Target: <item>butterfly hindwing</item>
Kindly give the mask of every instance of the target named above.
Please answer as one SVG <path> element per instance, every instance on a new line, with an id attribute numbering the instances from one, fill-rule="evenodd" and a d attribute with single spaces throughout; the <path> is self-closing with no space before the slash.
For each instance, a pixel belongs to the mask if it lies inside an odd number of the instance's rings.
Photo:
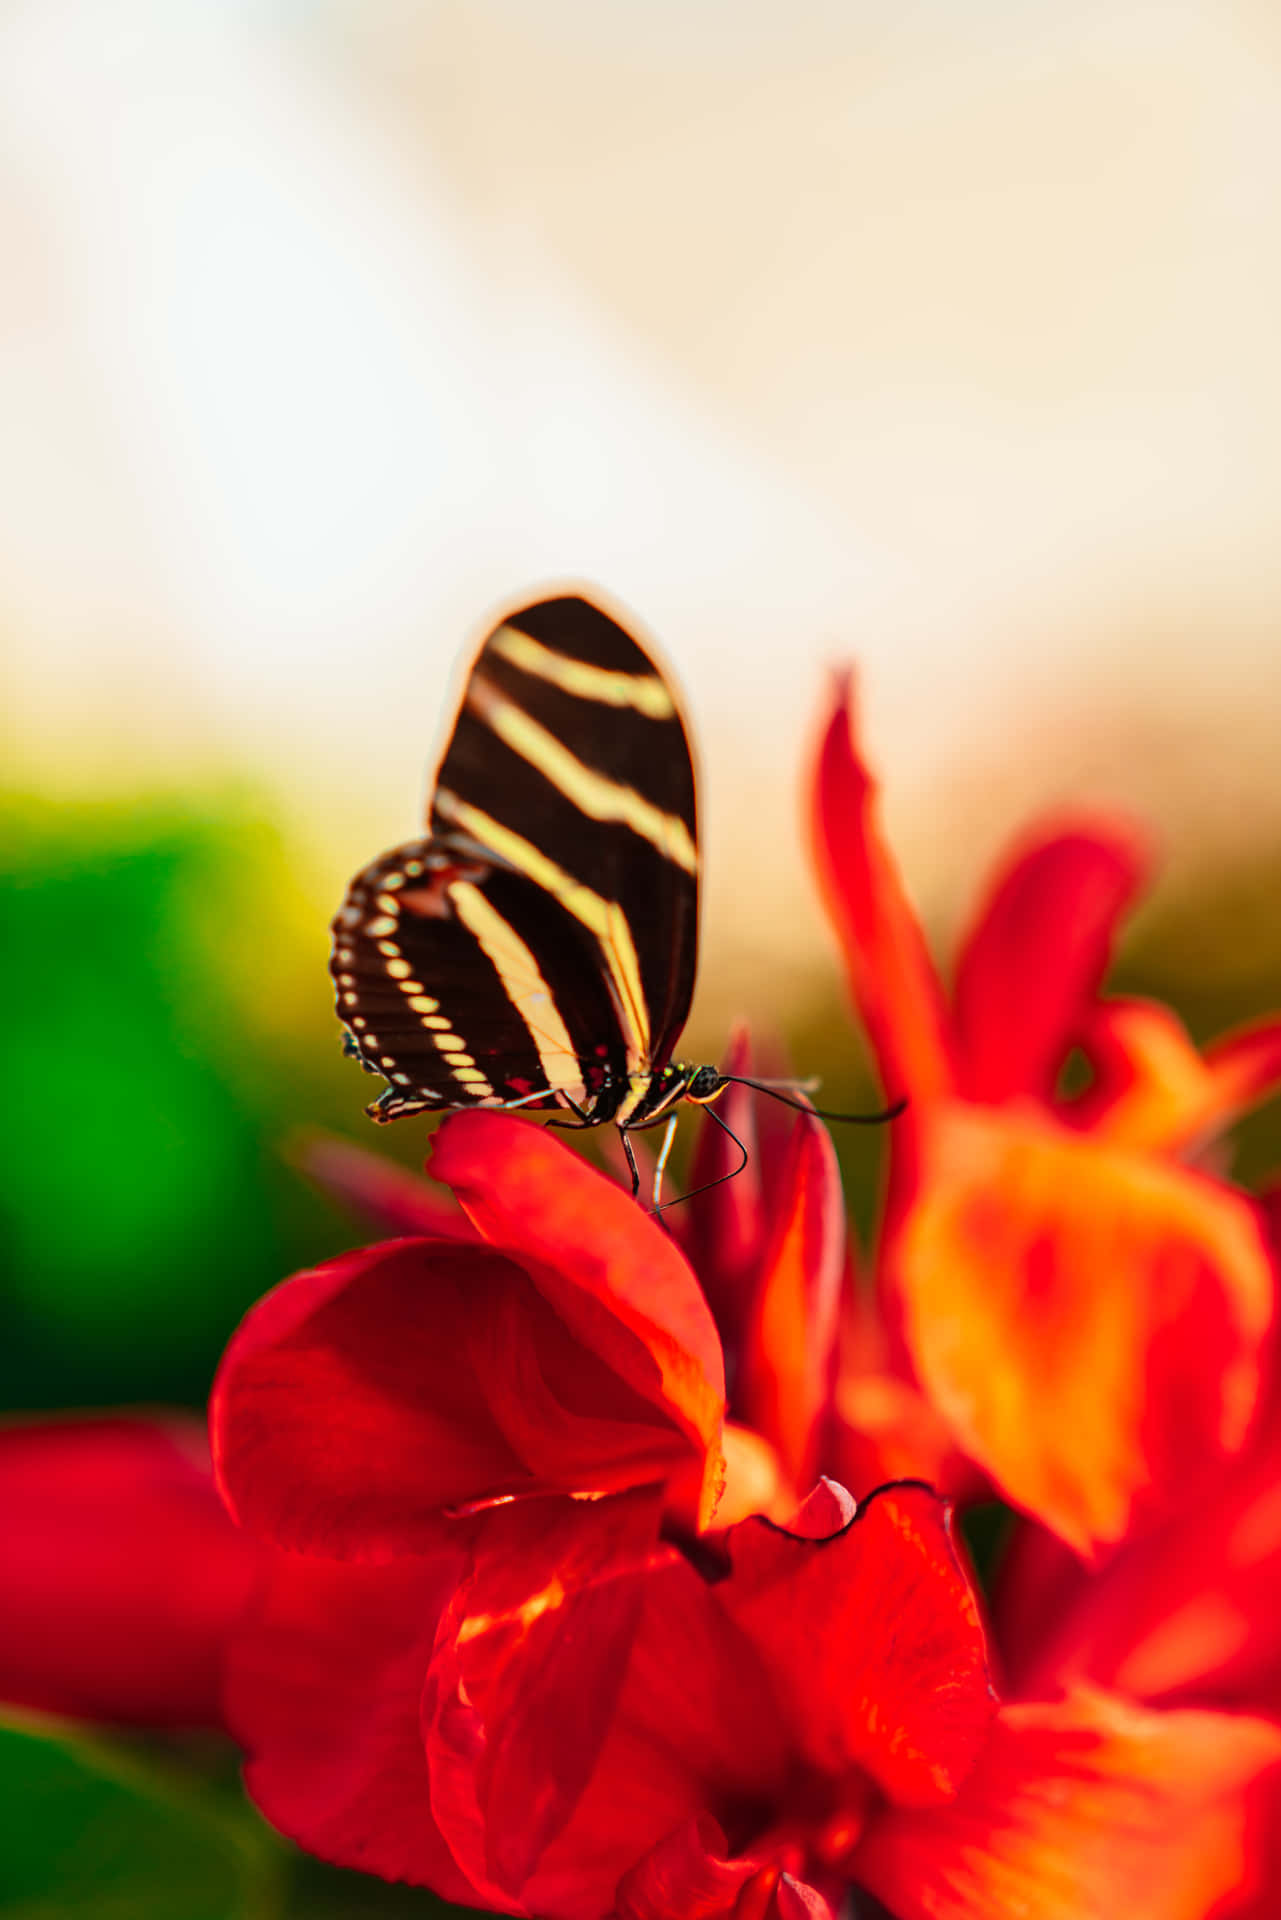
<path id="1" fill-rule="evenodd" d="M 390 1080 L 378 1117 L 438 1107 L 556 1098 L 593 1118 L 610 1118 L 632 1076 L 664 1067 L 685 1020 L 693 985 L 697 911 L 697 847 L 693 773 L 687 739 L 668 685 L 642 648 L 613 619 L 581 596 L 562 596 L 519 609 L 492 631 L 474 662 L 437 778 L 428 839 L 384 856 L 356 878 L 335 925 L 334 969 L 342 1017 L 365 1063 Z"/>

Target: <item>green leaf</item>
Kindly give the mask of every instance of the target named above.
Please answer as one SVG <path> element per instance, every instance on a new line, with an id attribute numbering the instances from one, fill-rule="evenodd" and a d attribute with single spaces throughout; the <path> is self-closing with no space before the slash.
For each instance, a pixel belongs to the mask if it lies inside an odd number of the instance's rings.
<path id="1" fill-rule="evenodd" d="M 35 1721 L 0 1725 L 0 1804 L 5 1808 L 5 1840 L 0 1849 L 0 1913 L 8 1920 L 267 1920 L 278 1911 L 279 1853 L 270 1835 L 243 1809 L 207 1801 L 185 1784 L 177 1785 L 129 1753 Z"/>

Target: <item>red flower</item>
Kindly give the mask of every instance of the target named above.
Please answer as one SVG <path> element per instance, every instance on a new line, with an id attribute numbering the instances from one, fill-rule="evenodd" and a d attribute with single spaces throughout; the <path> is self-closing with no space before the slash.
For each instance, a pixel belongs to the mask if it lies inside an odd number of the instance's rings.
<path id="1" fill-rule="evenodd" d="M 840 1536 L 823 1549 L 752 1521 L 692 1552 L 729 1573 L 714 1580 L 660 1540 L 660 1527 L 689 1541 L 765 1489 L 778 1502 L 812 1456 L 828 1383 L 803 1334 L 816 1319 L 832 1326 L 844 1252 L 838 1186 L 825 1134 L 803 1116 L 787 1151 L 784 1196 L 761 1255 L 749 1355 L 762 1430 L 729 1441 L 729 1487 L 722 1455 L 723 1378 L 720 1345 L 695 1278 L 675 1244 L 621 1191 L 527 1121 L 483 1113 L 452 1117 L 436 1136 L 432 1166 L 458 1197 L 477 1239 L 417 1239 L 374 1248 L 290 1281 L 252 1311 L 228 1350 L 211 1403 L 216 1460 L 229 1499 L 242 1521 L 282 1547 L 265 1615 L 232 1657 L 231 1713 L 249 1752 L 254 1797 L 289 1832 L 329 1857 L 424 1882 L 449 1895 L 522 1910 L 604 1915 L 620 1876 L 685 1819 L 712 1813 L 744 1832 L 745 1798 L 759 1803 L 760 1872 L 808 1854 L 813 1830 L 858 1815 L 876 1792 L 913 1805 L 951 1791 L 974 1755 L 990 1713 L 979 1626 L 935 1497 L 917 1489 L 882 1496 L 852 1528 L 848 1498 L 837 1491 L 808 1508 L 810 1529 Z M 787 1813 L 802 1834 L 776 1846 L 764 1829 Z M 693 1769 L 675 1756 L 700 1741 L 709 1752 Z"/>
<path id="2" fill-rule="evenodd" d="M 1088 1555 L 1180 1507 L 1246 1439 L 1259 1389 L 1259 1352 L 1274 1312 L 1274 1281 L 1253 1207 L 1238 1191 L 1181 1163 L 1177 1153 L 1281 1079 L 1281 1021 L 1271 1021 L 1199 1057 L 1164 1009 L 1097 998 L 1118 916 L 1140 883 L 1141 862 L 1133 836 L 1107 825 L 1056 827 L 1026 845 L 1001 873 L 961 950 L 950 1009 L 879 828 L 875 789 L 854 748 L 848 692 L 842 688 L 822 745 L 814 796 L 818 863 L 857 999 L 890 1093 L 910 1098 L 896 1129 L 878 1275 L 887 1344 L 880 1369 L 843 1385 L 843 1411 L 854 1423 L 880 1408 L 890 1442 L 925 1445 L 924 1469 L 942 1470 L 935 1419 L 940 1413 L 960 1450 L 989 1474 L 1001 1492 Z M 1091 1094 L 1074 1102 L 1058 1096 L 1058 1077 L 1073 1044 L 1086 1051 L 1097 1076 Z"/>
<path id="3" fill-rule="evenodd" d="M 176 1415 L 163 1420 L 128 1415 L 32 1422 L 0 1429 L 0 1524 L 4 1539 L 4 1575 L 0 1582 L 0 1700 L 68 1717 L 133 1725 L 210 1727 L 222 1725 L 221 1682 L 225 1645 L 249 1598 L 263 1552 L 229 1521 L 213 1485 L 204 1430 L 195 1422 Z"/>
<path id="4" fill-rule="evenodd" d="M 278 1557 L 264 1608 L 230 1657 L 229 1714 L 248 1751 L 250 1789 L 266 1814 L 312 1851 L 498 1910 L 596 1920 L 605 1915 L 830 1915 L 852 1880 L 905 1917 L 1013 1910 L 1064 1920 L 1151 1884 L 1154 1916 L 1198 1915 L 1241 1879 L 1245 1784 L 1281 1752 L 1272 1730 L 1251 1719 L 1142 1713 L 1099 1693 L 992 1715 L 979 1625 L 936 1495 L 921 1487 L 884 1488 L 860 1508 L 826 1482 L 784 1530 L 755 1518 L 714 1530 L 747 1497 L 744 1461 L 755 1447 L 771 1497 L 781 1502 L 821 1443 L 844 1237 L 829 1144 L 809 1118 L 768 1155 L 770 1200 L 742 1222 L 737 1273 L 716 1273 L 755 1429 L 730 1430 L 730 1509 L 696 1512 L 678 1490 L 692 1477 L 671 1432 L 707 1473 L 665 1383 L 721 1377 L 708 1348 L 691 1374 L 690 1344 L 707 1333 L 682 1255 L 628 1198 L 528 1123 L 482 1114 L 447 1121 L 434 1154 L 484 1243 L 400 1242 L 289 1283 L 252 1313 L 228 1354 L 214 1401 L 221 1472 L 246 1517 L 298 1551 Z M 648 1398 L 618 1400 L 646 1377 L 630 1343 L 637 1332 L 652 1352 Z M 588 1479 L 588 1419 L 602 1421 L 599 1474 Z M 656 1292 L 646 1316 L 627 1277 L 643 1273 Z M 622 1403 L 640 1431 L 621 1449 L 614 1430 Z M 486 1323 L 508 1316 L 526 1345 L 495 1336 Z M 495 1426 L 510 1449 L 496 1475 Z M 503 1247 L 501 1285 L 485 1275 Z"/>

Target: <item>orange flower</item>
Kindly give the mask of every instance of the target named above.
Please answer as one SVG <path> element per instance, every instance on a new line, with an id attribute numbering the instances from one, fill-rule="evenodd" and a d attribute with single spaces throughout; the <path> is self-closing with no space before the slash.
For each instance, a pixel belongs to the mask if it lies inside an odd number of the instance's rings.
<path id="1" fill-rule="evenodd" d="M 1253 1206 L 1236 1188 L 1193 1169 L 1179 1156 L 1281 1080 L 1281 1020 L 1270 1020 L 1199 1055 L 1165 1008 L 1099 998 L 1118 918 L 1139 887 L 1144 865 L 1134 834 L 1114 823 L 1059 823 L 1024 843 L 999 874 L 962 947 L 949 1004 L 880 828 L 876 788 L 855 747 L 849 685 L 841 683 L 822 743 L 814 787 L 815 844 L 820 878 L 888 1094 L 911 1102 L 895 1128 L 878 1272 L 881 1354 L 846 1372 L 840 1400 L 851 1448 L 868 1443 L 868 1419 L 897 1471 L 915 1444 L 923 1473 L 959 1478 L 939 1426 L 1010 1502 L 1036 1516 L 1081 1554 L 1092 1555 L 1170 1514 L 1246 1443 L 1260 1387 L 1259 1354 L 1274 1314 L 1273 1274 Z M 1057 1090 L 1071 1048 L 1082 1048 L 1096 1074 L 1089 1093 L 1073 1102 Z"/>

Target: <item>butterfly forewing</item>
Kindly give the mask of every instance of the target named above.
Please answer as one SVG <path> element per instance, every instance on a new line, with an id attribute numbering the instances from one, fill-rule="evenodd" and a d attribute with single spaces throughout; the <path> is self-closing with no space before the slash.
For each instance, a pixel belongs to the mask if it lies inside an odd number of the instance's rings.
<path id="1" fill-rule="evenodd" d="M 665 1066 L 686 1017 L 693 984 L 697 912 L 697 845 L 693 774 L 686 737 L 668 685 L 642 648 L 611 618 L 581 596 L 562 596 L 519 609 L 491 632 L 473 665 L 432 798 L 429 839 L 386 855 L 356 878 L 335 926 L 334 969 L 343 1017 L 367 1066 L 390 1079 L 378 1117 L 438 1106 L 556 1098 L 599 1119 L 610 1118 L 633 1077 Z"/>

